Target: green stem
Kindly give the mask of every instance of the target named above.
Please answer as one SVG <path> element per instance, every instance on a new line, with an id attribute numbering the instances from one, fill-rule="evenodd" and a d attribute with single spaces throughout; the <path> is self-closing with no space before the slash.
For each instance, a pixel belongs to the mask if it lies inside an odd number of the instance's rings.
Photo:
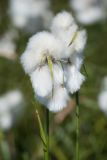
<path id="1" fill-rule="evenodd" d="M 83 68 L 87 77 L 88 77 L 88 74 L 86 69 L 85 64 L 83 64 Z"/>
<path id="2" fill-rule="evenodd" d="M 10 160 L 11 158 L 10 159 L 10 154 L 9 147 L 6 141 L 4 140 L 0 142 L 0 147 L 2 154 L 3 160 Z"/>
<path id="3" fill-rule="evenodd" d="M 0 149 L 3 159 L 4 160 L 10 160 L 11 158 L 10 153 L 9 146 L 6 140 L 5 141 L 5 137 L 1 129 L 0 132 Z"/>
<path id="4" fill-rule="evenodd" d="M 46 133 L 47 143 L 47 147 L 45 152 L 44 150 L 44 154 L 45 160 L 49 160 L 49 111 L 50 110 L 46 109 Z"/>
<path id="5" fill-rule="evenodd" d="M 49 160 L 48 155 L 48 147 L 47 143 L 48 145 L 47 140 L 47 135 L 46 135 L 41 121 L 38 111 L 36 109 L 36 113 L 39 125 L 40 131 L 40 135 L 43 145 L 44 156 L 44 160 Z M 46 115 L 46 120 L 47 121 L 47 116 Z M 46 127 L 47 125 L 47 123 L 48 122 L 46 122 Z M 46 130 L 47 130 L 47 129 L 46 128 Z"/>
<path id="6" fill-rule="evenodd" d="M 49 156 L 47 151 L 44 151 L 44 160 L 49 160 Z"/>
<path id="7" fill-rule="evenodd" d="M 79 92 L 77 92 L 76 95 L 76 160 L 79 160 Z"/>

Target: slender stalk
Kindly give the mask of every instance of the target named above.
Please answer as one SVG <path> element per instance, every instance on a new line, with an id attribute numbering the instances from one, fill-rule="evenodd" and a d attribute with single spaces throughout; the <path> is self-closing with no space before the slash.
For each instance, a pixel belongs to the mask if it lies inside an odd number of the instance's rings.
<path id="1" fill-rule="evenodd" d="M 47 157 L 44 159 L 49 160 L 49 111 L 50 110 L 46 109 L 46 134 L 47 144 L 47 148 L 45 153 L 45 157 Z"/>
<path id="2" fill-rule="evenodd" d="M 79 92 L 76 92 L 76 160 L 79 160 Z"/>
<path id="3" fill-rule="evenodd" d="M 48 145 L 47 140 L 47 136 L 44 130 L 40 117 L 38 112 L 36 109 L 36 113 L 39 125 L 40 131 L 40 135 L 43 145 L 44 156 L 44 160 L 49 160 L 48 147 L 47 143 Z M 47 121 L 47 117 L 46 116 L 46 121 Z M 47 124 L 46 122 L 46 127 L 47 125 Z"/>
<path id="4" fill-rule="evenodd" d="M 5 137 L 2 131 L 0 129 L 0 149 L 2 156 L 3 160 L 10 160 L 11 158 L 8 144 L 6 140 L 5 141 Z"/>
<path id="5" fill-rule="evenodd" d="M 83 68 L 87 77 L 88 77 L 88 74 L 86 69 L 85 64 L 83 64 Z"/>
<path id="6" fill-rule="evenodd" d="M 0 143 L 0 149 L 2 154 L 3 160 L 10 160 L 11 159 L 10 154 L 9 147 L 6 141 L 5 140 L 1 140 Z"/>

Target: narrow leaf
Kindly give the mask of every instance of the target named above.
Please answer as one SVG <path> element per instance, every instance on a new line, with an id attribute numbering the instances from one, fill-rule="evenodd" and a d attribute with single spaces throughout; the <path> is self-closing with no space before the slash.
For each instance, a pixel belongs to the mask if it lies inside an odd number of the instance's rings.
<path id="1" fill-rule="evenodd" d="M 53 65 L 52 60 L 50 56 L 47 57 L 47 58 L 49 70 L 50 70 L 52 81 L 54 81 L 54 76 L 53 69 Z M 54 88 L 54 84 L 53 82 L 52 92 L 52 96 L 53 98 Z"/>
<path id="2" fill-rule="evenodd" d="M 53 65 L 52 60 L 50 56 L 48 56 L 47 59 L 48 63 L 48 67 L 49 67 L 52 79 L 53 80 L 54 80 L 53 67 Z"/>
<path id="3" fill-rule="evenodd" d="M 46 148 L 47 144 L 47 141 L 44 130 L 42 124 L 38 111 L 36 109 L 36 113 L 39 125 L 40 131 L 40 136 L 42 140 L 44 145 L 45 145 Z"/>
<path id="4" fill-rule="evenodd" d="M 71 40 L 68 46 L 72 45 L 72 44 L 76 38 L 78 33 L 78 29 L 76 32 L 74 32 L 73 38 Z"/>
<path id="5" fill-rule="evenodd" d="M 86 69 L 85 64 L 83 64 L 83 68 L 87 77 L 88 77 L 88 74 Z"/>

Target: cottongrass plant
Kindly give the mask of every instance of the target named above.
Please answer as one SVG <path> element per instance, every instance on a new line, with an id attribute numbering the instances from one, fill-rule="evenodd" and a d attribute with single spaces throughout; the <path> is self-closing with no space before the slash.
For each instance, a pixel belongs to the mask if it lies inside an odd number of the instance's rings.
<path id="1" fill-rule="evenodd" d="M 13 26 L 18 27 L 16 28 L 21 29 L 26 32 L 32 34 L 44 28 L 48 28 L 48 27 L 53 16 L 53 14 L 51 10 L 50 9 L 50 1 L 48 0 L 10 0 L 9 7 L 9 11 L 11 19 Z"/>
<path id="2" fill-rule="evenodd" d="M 1 96 L 0 97 L 0 149 L 2 156 L 4 160 L 10 160 L 11 158 L 8 144 L 5 138 L 5 132 L 8 132 L 17 120 L 19 117 L 19 112 L 21 115 L 22 109 L 23 111 L 22 106 L 24 105 L 24 101 L 23 96 L 21 92 L 22 91 L 20 91 L 16 89 L 17 90 L 14 90 L 10 91 L 5 94 Z"/>
<path id="3" fill-rule="evenodd" d="M 22 94 L 21 91 L 20 91 L 16 89 L 16 90 L 9 91 L 5 94 L 0 97 L 0 129 L 6 131 L 10 129 L 13 125 L 16 120 L 16 117 L 17 119 L 20 112 L 21 112 L 23 108 L 22 107 L 24 104 L 24 99 Z"/>
<path id="4" fill-rule="evenodd" d="M 3 34 L 0 38 L 0 56 L 2 57 L 9 58 L 7 59 L 13 60 L 17 58 L 16 50 L 16 46 L 15 41 L 17 38 L 17 31 L 15 30 L 8 30 L 7 32 Z"/>
<path id="5" fill-rule="evenodd" d="M 99 94 L 98 99 L 98 103 L 101 110 L 103 111 L 106 116 L 107 116 L 107 76 L 105 77 L 104 78 L 102 82 L 102 88 L 100 93 Z"/>
<path id="6" fill-rule="evenodd" d="M 74 10 L 77 20 L 81 23 L 85 25 L 90 25 L 103 20 L 106 18 L 107 18 L 107 1 L 105 0 L 70 0 L 70 7 Z"/>
<path id="7" fill-rule="evenodd" d="M 84 75 L 82 75 L 80 71 L 82 63 L 83 63 L 83 51 L 85 47 L 86 43 L 87 36 L 86 31 L 82 29 L 80 30 L 71 14 L 65 11 L 59 13 L 54 17 L 50 28 L 51 32 L 43 31 L 38 33 L 30 38 L 29 42 L 28 42 L 26 50 L 24 52 L 21 57 L 21 62 L 26 74 L 30 76 L 31 81 L 34 91 L 36 99 L 45 106 L 50 111 L 54 112 L 58 112 L 64 109 L 67 105 L 70 99 L 70 94 L 72 94 L 77 93 L 85 79 Z M 79 115 L 77 115 L 77 124 L 79 119 Z M 77 151 L 78 149 L 78 144 L 77 146 Z"/>

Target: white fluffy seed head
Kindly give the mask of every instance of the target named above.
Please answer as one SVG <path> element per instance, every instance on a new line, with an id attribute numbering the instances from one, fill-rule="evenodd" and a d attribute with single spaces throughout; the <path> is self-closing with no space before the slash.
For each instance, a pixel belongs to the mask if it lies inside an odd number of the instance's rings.
<path id="1" fill-rule="evenodd" d="M 38 33 L 30 38 L 28 45 L 26 49 L 21 58 L 21 62 L 23 66 L 26 73 L 30 73 L 39 65 L 43 62 L 45 61 L 47 55 L 49 55 L 53 57 L 55 59 L 59 59 L 63 56 L 62 52 L 63 54 L 63 46 L 60 40 L 58 40 L 55 36 L 48 32 L 43 31 L 43 32 Z"/>
<path id="2" fill-rule="evenodd" d="M 4 95 L 3 97 L 0 97 L 0 129 L 6 130 L 10 129 L 10 128 L 12 125 L 12 115 L 10 113 L 10 105 L 8 105 L 7 97 L 6 99 Z"/>
<path id="3" fill-rule="evenodd" d="M 74 19 L 70 13 L 65 11 L 62 12 L 57 14 L 54 18 L 52 22 L 52 24 L 51 28 L 53 32 L 57 33 L 57 32 L 61 30 L 65 31 L 64 30 L 70 29 L 68 28 L 71 27 L 74 23 Z M 56 30 L 58 29 L 58 31 Z"/>
<path id="4" fill-rule="evenodd" d="M 66 107 L 69 100 L 69 95 L 67 89 L 62 86 L 56 86 L 53 91 L 53 93 L 52 93 L 46 97 L 41 97 L 37 95 L 36 96 L 37 100 L 41 103 L 51 111 L 54 112 L 58 112 L 62 110 Z"/>
<path id="5" fill-rule="evenodd" d="M 99 94 L 98 101 L 99 106 L 102 111 L 107 115 L 107 90 L 103 91 Z"/>
<path id="6" fill-rule="evenodd" d="M 91 9 L 86 9 L 86 10 L 78 14 L 77 17 L 78 21 L 79 21 L 84 24 L 87 25 L 89 25 L 97 22 L 103 19 L 104 19 L 104 15 L 103 10 L 102 10 L 99 8 L 89 8 Z"/>
<path id="7" fill-rule="evenodd" d="M 21 28 L 26 28 L 30 26 L 27 26 L 27 25 L 29 21 L 29 19 L 34 19 L 32 20 L 36 21 L 36 18 L 42 16 L 46 14 L 48 9 L 49 9 L 50 5 L 50 2 L 47 0 L 10 0 L 10 15 L 13 23 L 16 27 Z"/>
<path id="8" fill-rule="evenodd" d="M 12 90 L 14 91 L 10 91 L 5 94 L 4 95 L 0 97 L 0 113 L 3 112 L 7 112 L 12 109 L 14 108 L 14 109 L 18 107 L 23 104 L 24 104 L 24 99 L 22 93 L 18 90 Z"/>
<path id="9" fill-rule="evenodd" d="M 55 64 L 54 63 L 53 68 L 54 81 L 54 85 L 62 85 L 64 82 L 64 76 L 63 67 L 62 69 L 61 65 Z"/>
<path id="10" fill-rule="evenodd" d="M 10 91 L 0 97 L 0 127 L 5 130 L 11 129 L 9 128 L 12 127 L 13 123 L 14 123 L 13 118 L 14 117 L 15 117 L 15 121 L 16 120 L 20 112 L 21 115 L 22 108 L 24 105 L 24 101 L 22 93 L 18 90 L 12 90 L 14 91 Z"/>
<path id="11" fill-rule="evenodd" d="M 29 12 L 28 9 L 29 5 L 28 7 L 28 0 L 26 0 L 26 3 L 25 0 L 10 0 L 10 15 L 12 19 L 13 24 L 17 27 L 21 28 L 25 26 L 27 22 L 28 12 Z"/>
<path id="12" fill-rule="evenodd" d="M 43 67 L 38 68 L 30 75 L 33 88 L 34 88 L 34 92 L 35 92 L 37 96 L 44 97 L 48 96 L 52 91 L 52 80 L 51 76 L 50 71 L 47 65 L 45 66 L 41 66 Z"/>
<path id="13" fill-rule="evenodd" d="M 62 86 L 57 86 L 54 90 L 53 96 L 51 96 L 51 97 L 47 102 L 47 106 L 50 111 L 55 112 L 61 111 L 63 109 L 67 106 L 67 103 L 69 99 L 68 93 L 66 89 L 67 88 L 65 88 Z"/>
<path id="14" fill-rule="evenodd" d="M 31 49 L 26 48 L 25 52 L 23 53 L 20 59 L 22 65 L 26 74 L 29 74 L 33 72 L 40 63 L 42 58 L 42 55 L 40 54 L 38 54 Z"/>
<path id="15" fill-rule="evenodd" d="M 52 32 L 62 41 L 65 48 L 65 57 L 68 57 L 74 53 L 75 51 L 80 53 L 81 52 L 82 52 L 85 46 L 87 37 L 86 32 L 85 30 L 79 30 L 77 25 L 72 17 L 72 15 L 70 13 L 66 12 L 62 12 L 58 14 L 57 14 L 53 20 L 51 28 Z"/>
<path id="16" fill-rule="evenodd" d="M 50 94 L 52 94 L 52 89 L 54 84 L 54 86 L 58 85 L 62 85 L 63 83 L 63 71 L 61 67 L 59 65 L 55 64 L 53 66 L 53 80 L 52 78 L 50 70 L 48 66 L 49 65 L 47 65 L 40 67 L 39 67 L 30 75 L 33 88 L 34 88 L 35 93 L 37 96 L 38 97 L 45 97 L 49 95 Z"/>
<path id="17" fill-rule="evenodd" d="M 83 63 L 84 57 L 82 53 L 81 54 L 75 53 L 71 55 L 70 60 L 71 64 L 75 66 L 78 70 L 80 70 Z"/>
<path id="18" fill-rule="evenodd" d="M 82 23 L 86 25 L 89 25 L 97 22 L 98 21 L 102 20 L 103 19 L 106 17 L 106 13 L 105 11 L 106 7 L 104 6 L 104 2 L 105 0 L 104 1 L 94 0 L 70 0 L 70 5 L 72 9 L 73 7 L 74 12 L 75 11 L 77 19 L 80 23 Z"/>
<path id="19" fill-rule="evenodd" d="M 7 104 L 8 104 L 7 99 L 5 99 L 5 96 L 1 96 L 3 97 L 0 97 L 0 114 L 5 113 L 3 112 L 8 112 L 9 110 L 9 108 Z"/>
<path id="20" fill-rule="evenodd" d="M 81 11 L 82 7 L 84 9 L 90 5 L 89 1 L 91 2 L 91 0 L 74 0 L 70 0 L 70 7 L 72 8 L 73 6 L 73 9 L 77 11 Z"/>
<path id="21" fill-rule="evenodd" d="M 44 31 L 43 32 L 39 32 L 39 33 L 30 38 L 28 46 L 29 49 L 31 49 L 36 52 L 39 51 L 38 55 L 39 54 L 43 54 L 41 55 L 45 54 L 43 53 L 48 54 L 53 57 L 57 59 L 57 58 L 61 58 L 62 54 L 63 48 L 61 41 L 58 40 L 60 39 L 58 39 L 52 34 L 48 32 Z"/>
<path id="22" fill-rule="evenodd" d="M 85 49 L 87 39 L 87 35 L 86 30 L 76 30 L 72 35 L 71 40 L 69 36 L 69 42 L 73 42 L 71 44 L 66 47 L 66 49 L 67 55 L 71 56 L 76 53 L 81 54 L 82 51 L 83 53 L 84 47 Z M 74 35 L 76 35 L 74 39 L 73 38 Z"/>
<path id="23" fill-rule="evenodd" d="M 73 36 L 73 35 L 76 31 L 78 27 L 77 26 L 75 23 L 73 18 L 71 14 L 67 12 L 63 11 L 65 12 L 62 12 L 56 15 L 53 19 L 51 27 L 51 31 L 59 38 L 64 42 L 66 46 L 68 46 Z"/>
<path id="24" fill-rule="evenodd" d="M 56 16 L 53 20 L 51 28 L 53 34 L 50 33 L 45 31 L 38 33 L 30 38 L 28 45 L 25 51 L 21 57 L 21 62 L 23 66 L 26 73 L 30 75 L 33 88 L 34 88 L 35 95 L 39 101 L 47 107 L 50 111 L 57 112 L 61 110 L 66 106 L 69 99 L 68 91 L 72 94 L 80 89 L 81 84 L 82 84 L 85 79 L 83 75 L 79 72 L 82 64 L 83 62 L 83 55 L 82 53 L 86 43 L 86 31 L 84 30 L 79 31 L 78 27 L 74 21 L 73 17 L 67 12 L 63 12 L 56 15 Z M 49 65 L 49 57 L 51 58 L 52 62 L 51 68 Z M 68 58 L 70 62 L 68 64 Z"/>
<path id="25" fill-rule="evenodd" d="M 22 94 L 19 90 L 14 90 L 9 92 L 8 92 L 5 97 L 6 97 L 7 101 L 8 101 L 8 105 L 9 105 L 11 109 L 18 107 L 23 104 L 24 104 L 24 98 Z"/>
<path id="26" fill-rule="evenodd" d="M 107 76 L 105 76 L 102 81 L 101 92 L 99 94 L 98 99 L 98 103 L 101 110 L 107 115 Z"/>
<path id="27" fill-rule="evenodd" d="M 81 86 L 85 79 L 85 77 L 77 70 L 75 66 L 69 66 L 66 68 L 65 69 L 67 79 L 66 86 L 70 93 L 72 94 L 79 90 Z"/>
<path id="28" fill-rule="evenodd" d="M 80 30 L 80 32 L 79 30 L 76 38 L 74 42 L 75 46 L 75 49 L 77 53 L 81 53 L 84 49 L 86 44 L 87 38 L 87 34 L 86 30 Z"/>
<path id="29" fill-rule="evenodd" d="M 14 39 L 17 39 L 17 34 L 16 30 L 11 30 L 7 31 L 1 38 L 0 36 L 0 56 L 10 59 L 15 59 L 17 57 L 16 52 L 16 45 L 14 41 Z"/>
<path id="30" fill-rule="evenodd" d="M 5 113 L 4 115 L 0 115 L 1 116 L 0 121 L 0 128 L 4 130 L 6 130 L 10 129 L 13 123 L 11 114 L 9 113 Z"/>

